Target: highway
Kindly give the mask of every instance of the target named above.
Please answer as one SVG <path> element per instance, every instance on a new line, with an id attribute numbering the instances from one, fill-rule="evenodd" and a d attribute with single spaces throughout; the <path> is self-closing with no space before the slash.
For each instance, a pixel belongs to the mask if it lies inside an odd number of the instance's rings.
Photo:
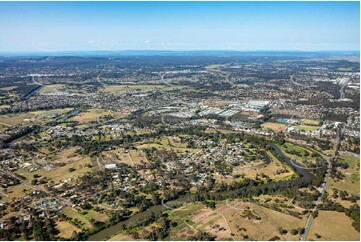
<path id="1" fill-rule="evenodd" d="M 348 82 L 345 82 L 341 87 L 340 92 L 340 96 L 339 100 L 341 100 L 345 98 L 345 92 L 344 91 L 348 84 Z"/>
<path id="2" fill-rule="evenodd" d="M 332 162 L 331 160 L 335 158 L 339 148 L 345 129 L 346 128 L 342 127 L 338 135 L 337 141 L 335 145 L 334 153 L 332 157 L 327 156 L 322 153 L 318 151 L 314 150 L 316 152 L 320 155 L 325 159 L 327 163 L 327 167 L 326 174 L 324 178 L 324 181 L 319 189 L 320 193 L 320 194 L 317 200 L 316 200 L 314 208 L 312 209 L 307 221 L 304 229 L 304 233 L 302 234 L 300 239 L 301 241 L 305 241 L 308 233 L 311 227 L 314 217 L 314 213 L 318 210 L 318 206 L 322 203 L 322 197 L 326 191 L 328 187 L 328 180 L 331 174 L 332 166 Z"/>

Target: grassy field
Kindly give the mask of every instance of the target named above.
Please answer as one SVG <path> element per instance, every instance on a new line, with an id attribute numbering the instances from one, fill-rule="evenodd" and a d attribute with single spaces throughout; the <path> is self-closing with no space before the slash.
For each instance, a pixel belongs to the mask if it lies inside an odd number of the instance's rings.
<path id="1" fill-rule="evenodd" d="M 61 151 L 56 154 L 55 155 L 52 160 L 53 160 L 54 163 L 69 163 L 78 161 L 84 158 L 80 155 L 76 154 L 76 151 L 81 147 L 75 146 Z"/>
<path id="2" fill-rule="evenodd" d="M 346 67 L 348 68 L 343 67 L 338 68 L 339 71 L 352 71 L 352 67 Z"/>
<path id="3" fill-rule="evenodd" d="M 76 219 L 80 221 L 81 225 L 79 225 L 81 229 L 88 229 L 93 227 L 89 220 L 84 217 L 85 216 L 77 212 L 71 208 L 69 207 L 67 207 L 62 210 L 64 214 L 68 217 L 72 219 Z"/>
<path id="4" fill-rule="evenodd" d="M 265 123 L 260 126 L 265 129 L 270 129 L 276 131 L 283 131 L 287 129 L 287 126 L 283 124 L 279 123 L 275 123 L 270 122 L 266 123 Z"/>
<path id="5" fill-rule="evenodd" d="M 131 158 L 135 164 L 141 164 L 143 162 L 147 163 L 148 161 L 146 157 L 146 155 L 143 151 L 139 150 L 136 150 L 132 149 L 133 150 L 129 150 L 129 154 Z"/>
<path id="6" fill-rule="evenodd" d="M 235 234 L 234 239 L 237 240 L 244 240 L 242 234 L 248 236 L 252 240 L 270 240 L 272 237 L 277 236 L 282 240 L 299 240 L 299 235 L 291 235 L 290 231 L 293 229 L 302 228 L 305 223 L 305 219 L 301 219 L 279 212 L 266 208 L 250 203 L 240 203 L 235 201 L 222 205 L 217 211 L 223 215 L 229 223 L 230 230 Z M 287 229 L 288 233 L 282 236 L 279 232 L 279 228 Z M 241 231 L 242 226 L 246 231 Z"/>
<path id="7" fill-rule="evenodd" d="M 139 148 L 150 148 L 154 147 L 158 149 L 173 150 L 178 153 L 183 153 L 187 151 L 196 153 L 197 152 L 201 149 L 193 148 L 187 148 L 185 143 L 181 143 L 176 141 L 174 137 L 161 137 L 163 138 L 154 139 L 154 143 L 144 144 L 137 146 Z"/>
<path id="8" fill-rule="evenodd" d="M 88 123 L 92 121 L 96 121 L 99 118 L 106 115 L 111 115 L 111 112 L 107 110 L 102 109 L 98 109 L 94 108 L 95 109 L 89 109 L 83 112 L 82 112 L 75 116 L 70 119 L 71 121 L 75 121 L 79 123 L 80 124 Z"/>
<path id="9" fill-rule="evenodd" d="M 206 208 L 203 204 L 198 203 L 185 205 L 175 210 L 168 212 L 172 220 L 177 222 L 177 227 L 173 229 L 170 234 L 169 239 L 174 240 L 186 240 L 188 236 L 193 235 L 199 231 L 205 231 L 215 236 L 217 240 L 245 240 L 246 236 L 252 240 L 268 240 L 275 236 L 279 236 L 281 240 L 298 240 L 300 235 L 291 235 L 290 232 L 292 228 L 302 228 L 305 223 L 305 219 L 299 219 L 292 216 L 288 215 L 250 203 L 241 203 L 237 201 L 225 202 L 218 203 L 215 209 Z M 279 227 L 290 231 L 284 235 L 279 235 Z"/>
<path id="10" fill-rule="evenodd" d="M 105 86 L 103 89 L 103 91 L 113 93 L 121 92 L 125 92 L 131 90 L 154 90 L 168 88 L 170 88 L 164 85 L 114 85 L 110 86 Z"/>
<path id="11" fill-rule="evenodd" d="M 206 71 L 207 70 L 216 71 L 221 71 L 222 66 L 223 68 L 227 66 L 223 64 L 213 64 L 211 65 L 205 66 Z"/>
<path id="12" fill-rule="evenodd" d="M 351 224 L 352 224 L 352 220 L 343 213 L 338 212 L 334 211 L 319 211 L 318 216 L 314 220 L 311 227 L 306 240 L 321 240 L 338 241 L 336 240 L 343 241 L 359 241 L 360 233 L 353 228 Z M 322 237 L 317 239 L 316 233 Z"/>
<path id="13" fill-rule="evenodd" d="M 314 131 L 320 128 L 320 126 L 307 125 L 301 124 L 302 125 L 294 126 L 294 128 L 307 132 L 309 132 Z"/>
<path id="14" fill-rule="evenodd" d="M 10 86 L 8 87 L 4 87 L 0 88 L 0 90 L 5 91 L 9 91 L 16 88 L 18 86 Z"/>
<path id="15" fill-rule="evenodd" d="M 120 233 L 110 238 L 108 241 L 134 241 L 134 239 L 128 235 L 127 235 Z"/>
<path id="16" fill-rule="evenodd" d="M 118 149 L 112 150 L 110 151 L 102 152 L 102 156 L 100 162 L 103 165 L 113 163 L 123 163 L 131 166 L 135 165 L 133 160 L 129 153 L 126 153 L 124 148 L 120 148 Z"/>
<path id="17" fill-rule="evenodd" d="M 0 131 L 11 126 L 17 125 L 21 123 L 27 123 L 32 124 L 35 122 L 40 124 L 51 120 L 52 119 L 52 115 L 57 114 L 62 114 L 67 112 L 71 110 L 70 108 L 66 108 L 64 109 L 58 109 L 50 110 L 38 111 L 22 113 L 12 114 L 0 115 Z"/>
<path id="18" fill-rule="evenodd" d="M 270 164 L 267 165 L 263 163 L 258 165 L 254 165 L 247 163 L 247 164 L 243 166 L 243 165 L 236 167 L 233 170 L 232 175 L 240 174 L 244 173 L 245 177 L 253 179 L 257 176 L 257 174 L 263 173 L 268 176 L 272 179 L 279 180 L 284 180 L 289 178 L 295 174 L 293 170 L 285 165 L 282 164 L 272 153 L 268 152 L 267 153 L 267 154 L 270 158 L 272 160 Z M 288 170 L 288 172 L 277 174 L 275 173 L 279 170 Z M 235 179 L 231 178 L 230 181 L 231 182 Z"/>
<path id="19" fill-rule="evenodd" d="M 14 125 L 17 125 L 24 122 L 28 122 L 30 125 L 31 119 L 31 118 L 35 116 L 33 113 L 27 112 L 27 113 L 9 114 L 4 115 L 0 115 L 0 130 L 3 130 Z"/>
<path id="20" fill-rule="evenodd" d="M 335 188 L 340 190 L 344 190 L 348 192 L 357 195 L 361 194 L 360 193 L 360 176 L 359 171 L 360 173 L 359 167 L 360 161 L 358 157 L 346 156 L 340 156 L 338 159 L 339 162 L 346 163 L 349 165 L 349 168 L 345 170 L 341 170 L 341 172 L 345 175 L 345 179 L 338 181 L 331 180 L 330 185 L 331 183 L 331 188 Z"/>
<path id="21" fill-rule="evenodd" d="M 5 202 L 5 201 L 9 202 L 14 198 L 21 198 L 25 196 L 29 193 L 33 191 L 34 190 L 30 187 L 26 185 L 22 184 L 18 184 L 18 185 L 7 188 L 7 192 L 3 191 L 0 194 L 0 195 L 4 198 L 0 200 L 1 202 Z"/>
<path id="22" fill-rule="evenodd" d="M 40 178 L 47 177 L 54 181 L 56 183 L 60 182 L 67 179 L 75 179 L 80 176 L 84 175 L 86 173 L 91 171 L 91 168 L 85 167 L 86 164 L 91 164 L 91 162 L 89 157 L 83 157 L 82 159 L 69 163 L 63 166 L 59 167 L 49 170 L 41 169 L 34 172 L 28 172 L 21 169 L 15 172 L 27 178 L 28 182 L 32 180 L 35 174 L 40 176 Z M 71 168 L 75 168 L 75 171 L 71 172 L 68 170 Z"/>
<path id="23" fill-rule="evenodd" d="M 39 92 L 41 94 L 49 93 L 54 92 L 59 92 L 66 91 L 65 85 L 61 84 L 53 84 L 51 85 L 47 85 L 42 88 Z"/>
<path id="24" fill-rule="evenodd" d="M 98 212 L 92 209 L 91 210 L 87 210 L 86 209 L 87 213 L 88 214 L 84 215 L 89 221 L 92 218 L 97 221 L 105 222 L 109 220 L 109 216 L 106 214 L 102 212 Z"/>
<path id="25" fill-rule="evenodd" d="M 304 160 L 314 163 L 316 162 L 316 158 L 310 156 L 312 152 L 312 151 L 306 149 L 297 145 L 290 143 L 286 142 L 284 145 L 280 146 L 279 146 L 285 155 L 301 163 L 303 163 Z M 299 153 L 300 155 L 289 154 L 289 152 L 295 151 Z M 306 152 L 310 153 L 308 154 L 310 155 L 306 156 Z"/>
<path id="26" fill-rule="evenodd" d="M 305 125 L 318 126 L 320 125 L 320 122 L 316 120 L 306 119 L 302 119 L 301 122 L 301 124 Z"/>
<path id="27" fill-rule="evenodd" d="M 82 230 L 80 229 L 66 221 L 57 221 L 56 224 L 56 228 L 61 232 L 57 235 L 59 236 L 66 239 L 70 239 L 72 236 L 73 232 L 79 232 Z"/>
<path id="28" fill-rule="evenodd" d="M 187 240 L 188 237 L 196 234 L 198 230 L 210 232 L 210 231 L 206 229 L 209 229 L 206 227 L 211 225 L 210 221 L 216 217 L 214 215 L 220 216 L 215 213 L 210 209 L 206 208 L 203 204 L 200 203 L 188 204 L 180 207 L 174 210 L 168 211 L 169 217 L 171 220 L 177 222 L 177 226 L 171 230 L 169 237 L 170 240 Z M 211 232 L 211 233 L 215 235 L 215 233 Z M 203 219 L 199 218 L 203 217 Z"/>

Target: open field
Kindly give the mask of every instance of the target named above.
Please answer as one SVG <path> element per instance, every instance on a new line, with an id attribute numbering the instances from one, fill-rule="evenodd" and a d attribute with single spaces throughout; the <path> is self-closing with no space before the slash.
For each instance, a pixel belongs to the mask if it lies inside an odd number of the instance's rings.
<path id="1" fill-rule="evenodd" d="M 301 124 L 305 125 L 318 126 L 320 125 L 320 122 L 316 120 L 306 119 L 302 119 L 301 122 Z"/>
<path id="2" fill-rule="evenodd" d="M 56 224 L 57 229 L 60 231 L 59 236 L 63 238 L 70 239 L 73 233 L 74 232 L 79 232 L 82 230 L 80 229 L 66 221 L 57 221 Z"/>
<path id="3" fill-rule="evenodd" d="M 264 163 L 257 165 L 245 164 L 247 165 L 238 166 L 233 169 L 233 171 L 232 175 L 240 174 L 244 173 L 247 178 L 253 179 L 259 174 L 263 173 L 268 176 L 272 179 L 277 180 L 284 180 L 288 178 L 289 178 L 295 174 L 293 170 L 280 162 L 272 153 L 268 152 L 267 151 L 267 156 L 271 159 L 271 163 L 269 164 L 264 164 Z M 287 172 L 286 172 L 278 174 L 276 172 L 281 170 L 287 170 Z M 232 182 L 232 178 L 230 182 Z"/>
<path id="4" fill-rule="evenodd" d="M 306 161 L 314 163 L 316 162 L 316 157 L 311 157 L 311 155 L 312 151 L 291 143 L 286 142 L 286 143 L 283 144 L 285 145 L 279 146 L 283 153 L 288 157 L 297 161 L 301 163 L 305 163 L 303 162 Z M 298 154 L 293 154 L 296 153 Z M 308 156 L 307 154 L 308 152 Z"/>
<path id="5" fill-rule="evenodd" d="M 109 220 L 109 216 L 102 212 L 98 212 L 92 209 L 88 210 L 86 210 L 87 214 L 83 216 L 85 216 L 89 221 L 92 218 L 97 221 L 104 222 L 108 221 Z"/>
<path id="6" fill-rule="evenodd" d="M 220 207 L 217 211 L 225 216 L 229 224 L 231 231 L 235 234 L 234 239 L 237 240 L 244 240 L 246 235 L 253 240 L 270 240 L 276 236 L 280 238 L 280 240 L 299 240 L 299 235 L 291 235 L 290 230 L 301 228 L 305 225 L 305 219 L 301 219 L 279 212 L 266 208 L 250 203 L 241 203 L 234 201 Z M 288 231 L 286 234 L 281 235 L 279 231 L 280 227 Z"/>
<path id="7" fill-rule="evenodd" d="M 195 224 L 195 221 L 192 220 L 193 215 L 196 215 L 204 212 L 213 213 L 212 210 L 205 208 L 204 204 L 198 203 L 194 204 L 188 204 L 180 207 L 174 210 L 168 211 L 169 217 L 173 221 L 177 222 L 177 226 L 171 230 L 169 237 L 172 240 L 187 240 L 188 236 L 195 235 L 200 228 L 195 228 L 198 226 L 203 227 L 208 221 L 204 219 L 205 224 L 201 223 Z M 211 219 L 211 216 L 207 217 Z M 197 220 L 197 215 L 196 218 Z"/>
<path id="8" fill-rule="evenodd" d="M 222 66 L 223 68 L 227 66 L 223 64 L 213 64 L 211 65 L 205 66 L 206 71 L 207 70 L 214 71 L 221 71 Z"/>
<path id="9" fill-rule="evenodd" d="M 335 188 L 340 190 L 344 190 L 348 192 L 357 195 L 361 194 L 360 193 L 360 176 L 359 171 L 360 173 L 359 166 L 360 162 L 358 157 L 346 156 L 340 156 L 338 159 L 339 162 L 346 163 L 350 166 L 346 169 L 345 170 L 341 169 L 341 173 L 346 177 L 343 180 L 335 181 L 331 179 L 330 184 L 331 184 L 331 188 Z"/>
<path id="10" fill-rule="evenodd" d="M 155 139 L 154 142 L 155 143 L 143 144 L 136 147 L 144 149 L 145 148 L 150 148 L 154 147 L 158 149 L 173 150 L 178 153 L 183 153 L 187 151 L 192 152 L 197 152 L 201 149 L 193 148 L 188 148 L 187 149 L 186 144 L 180 143 L 175 142 L 172 138 L 173 137 L 163 137 L 160 139 Z"/>
<path id="11" fill-rule="evenodd" d="M 227 202 L 218 203 L 216 209 L 206 208 L 202 203 L 191 204 L 185 205 L 179 208 L 169 212 L 170 218 L 178 223 L 177 227 L 173 229 L 170 234 L 170 239 L 175 240 L 186 240 L 189 236 L 193 235 L 199 231 L 204 231 L 216 236 L 216 240 L 243 240 L 247 239 L 258 240 L 268 240 L 276 236 L 283 240 L 298 240 L 300 235 L 291 235 L 290 230 L 301 228 L 305 225 L 305 219 L 299 219 L 289 215 L 269 209 L 250 203 L 246 203 L 235 201 Z M 286 229 L 288 232 L 282 235 L 278 232 L 280 228 Z"/>
<path id="12" fill-rule="evenodd" d="M 137 165 L 142 163 L 143 162 L 147 163 L 148 161 L 146 155 L 143 151 L 139 150 L 136 150 L 132 149 L 130 150 L 129 151 L 129 155 L 134 163 L 134 164 L 138 164 Z"/>
<path id="13" fill-rule="evenodd" d="M 106 115 L 110 115 L 111 113 L 112 112 L 103 109 L 99 109 L 93 108 L 95 109 L 89 109 L 83 112 L 82 112 L 75 116 L 70 119 L 71 121 L 75 121 L 79 123 L 80 124 L 88 123 L 92 121 L 96 121 L 99 118 Z"/>
<path id="14" fill-rule="evenodd" d="M 59 92 L 66 91 L 65 85 L 63 84 L 54 84 L 50 85 L 46 85 L 38 92 L 41 94 L 49 93 L 54 92 Z"/>
<path id="15" fill-rule="evenodd" d="M 320 126 L 306 125 L 300 124 L 302 125 L 294 126 L 294 128 L 307 132 L 309 132 L 314 131 L 320 128 Z"/>
<path id="16" fill-rule="evenodd" d="M 133 241 L 136 239 L 134 239 L 128 235 L 127 235 L 120 233 L 110 238 L 108 241 Z"/>
<path id="17" fill-rule="evenodd" d="M 338 241 L 336 240 L 347 241 L 351 240 L 354 241 L 359 241 L 360 233 L 353 228 L 351 224 L 352 224 L 352 220 L 343 213 L 338 212 L 334 211 L 319 211 L 318 216 L 314 220 L 312 224 L 311 228 L 306 239 L 309 240 L 327 240 Z M 317 238 L 317 235 L 322 236 L 319 238 Z"/>
<path id="18" fill-rule="evenodd" d="M 84 228 L 88 228 L 88 229 L 93 227 L 91 223 L 82 215 L 71 208 L 69 207 L 67 207 L 62 210 L 62 211 L 65 215 L 73 220 L 77 220 L 80 221 L 79 226 L 80 227 L 83 229 Z"/>
<path id="19" fill-rule="evenodd" d="M 50 170 L 41 169 L 33 172 L 24 171 L 22 168 L 15 172 L 27 178 L 28 181 L 31 181 L 33 179 L 33 175 L 37 174 L 41 178 L 45 177 L 49 178 L 55 182 L 56 183 L 69 179 L 75 179 L 80 176 L 84 175 L 86 173 L 91 171 L 91 168 L 89 168 L 84 165 L 91 164 L 90 158 L 88 157 L 83 157 L 82 159 L 69 163 L 63 166 L 54 168 Z M 75 171 L 70 172 L 69 169 L 74 167 Z"/>
<path id="20" fill-rule="evenodd" d="M 21 123 L 28 122 L 30 125 L 31 119 L 31 118 L 35 116 L 35 114 L 28 112 L 27 113 L 9 114 L 4 115 L 0 115 L 0 130 L 1 130 L 5 129 L 14 125 L 17 125 Z"/>
<path id="21" fill-rule="evenodd" d="M 3 199 L 1 200 L 0 201 L 8 201 L 12 199 L 13 198 L 21 198 L 27 195 L 28 193 L 33 191 L 34 190 L 30 187 L 24 184 L 19 184 L 15 186 L 11 186 L 7 188 L 7 192 L 1 192 L 0 195 L 3 196 Z"/>
<path id="22" fill-rule="evenodd" d="M 348 68 L 342 67 L 338 68 L 339 71 L 351 71 L 354 69 L 351 67 L 346 67 Z"/>
<path id="23" fill-rule="evenodd" d="M 232 130 L 220 129 L 216 129 L 210 128 L 212 129 L 208 129 L 202 132 L 207 133 L 222 133 L 226 134 L 230 133 L 234 133 L 236 132 Z"/>
<path id="24" fill-rule="evenodd" d="M 20 113 L 12 114 L 0 115 L 0 131 L 6 128 L 16 125 L 26 123 L 30 124 L 37 123 L 41 124 L 47 121 L 50 121 L 53 116 L 58 114 L 62 114 L 67 112 L 71 110 L 70 108 L 66 108 L 64 109 L 45 110 L 32 112 Z"/>
<path id="25" fill-rule="evenodd" d="M 80 155 L 76 154 L 76 151 L 81 147 L 75 146 L 68 149 L 63 150 L 56 154 L 52 162 L 57 163 L 69 163 L 78 161 L 84 158 Z"/>
<path id="26" fill-rule="evenodd" d="M 113 150 L 104 152 L 103 152 L 101 157 L 99 160 L 100 164 L 102 165 L 116 163 L 123 163 L 131 166 L 135 165 L 133 160 L 128 151 L 127 153 L 126 150 L 127 149 L 121 148 Z"/>
<path id="27" fill-rule="evenodd" d="M 125 92 L 131 90 L 144 90 L 142 91 L 150 90 L 154 90 L 168 88 L 166 85 L 114 85 L 110 86 L 105 86 L 103 89 L 103 91 L 113 93 L 121 92 Z M 177 87 L 176 85 L 175 87 Z"/>
<path id="28" fill-rule="evenodd" d="M 276 123 L 269 122 L 265 123 L 261 125 L 263 127 L 261 128 L 268 129 L 269 129 L 277 131 L 283 131 L 287 129 L 287 126 L 283 124 L 279 123 Z"/>
<path id="29" fill-rule="evenodd" d="M 0 90 L 5 91 L 9 91 L 16 88 L 18 86 L 7 86 L 9 87 L 4 87 L 0 88 Z"/>

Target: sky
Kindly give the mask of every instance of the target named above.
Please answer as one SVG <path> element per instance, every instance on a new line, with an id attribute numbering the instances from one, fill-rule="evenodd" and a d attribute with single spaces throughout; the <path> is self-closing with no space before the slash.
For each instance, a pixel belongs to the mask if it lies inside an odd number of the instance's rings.
<path id="1" fill-rule="evenodd" d="M 0 51 L 78 51 L 101 50 L 117 51 L 122 50 L 165 50 L 169 51 L 196 50 L 219 50 L 242 51 L 264 50 L 271 51 L 275 50 L 308 51 L 343 50 L 360 50 L 360 2 L 0 2 Z"/>

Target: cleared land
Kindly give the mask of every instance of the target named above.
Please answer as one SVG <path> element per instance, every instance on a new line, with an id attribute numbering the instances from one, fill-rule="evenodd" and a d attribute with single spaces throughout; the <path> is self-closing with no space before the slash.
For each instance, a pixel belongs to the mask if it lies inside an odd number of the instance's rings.
<path id="1" fill-rule="evenodd" d="M 71 208 L 69 207 L 67 207 L 63 209 L 62 212 L 73 221 L 76 225 L 82 229 L 88 229 L 93 227 L 91 223 L 82 215 Z"/>
<path id="2" fill-rule="evenodd" d="M 301 122 L 301 124 L 305 125 L 309 125 L 318 126 L 320 125 L 320 122 L 316 120 L 306 119 L 302 119 Z"/>
<path id="3" fill-rule="evenodd" d="M 109 239 L 108 241 L 133 241 L 136 240 L 131 237 L 127 235 L 120 233 L 116 235 Z"/>
<path id="4" fill-rule="evenodd" d="M 305 125 L 301 124 L 303 125 L 294 126 L 294 128 L 307 132 L 315 131 L 316 130 L 320 128 L 320 126 Z"/>
<path id="5" fill-rule="evenodd" d="M 114 85 L 110 86 L 105 86 L 103 89 L 103 91 L 112 93 L 121 92 L 125 92 L 131 90 L 154 90 L 167 88 L 167 86 L 165 85 Z"/>
<path id="6" fill-rule="evenodd" d="M 38 111 L 22 113 L 12 114 L 0 115 L 0 131 L 12 126 L 17 125 L 22 123 L 26 123 L 31 124 L 38 123 L 40 124 L 51 120 L 52 119 L 54 115 L 63 114 L 71 110 L 70 108 L 66 108 L 64 109 L 58 109 L 50 110 Z"/>
<path id="7" fill-rule="evenodd" d="M 338 212 L 334 211 L 319 211 L 318 215 L 313 222 L 310 230 L 307 237 L 307 240 L 321 240 L 338 241 L 336 240 L 343 241 L 359 241 L 360 234 L 352 226 L 352 220 L 343 213 Z M 319 238 L 317 238 L 317 235 L 322 236 Z"/>
<path id="8" fill-rule="evenodd" d="M 59 236 L 63 238 L 68 239 L 72 237 L 74 231 L 75 232 L 79 232 L 82 230 L 73 225 L 66 221 L 57 221 L 56 224 L 56 228 L 60 231 Z"/>
<path id="9" fill-rule="evenodd" d="M 28 181 L 31 181 L 33 179 L 33 175 L 37 175 L 41 178 L 47 177 L 54 181 L 56 183 L 61 182 L 64 180 L 71 179 L 75 179 L 85 174 L 86 173 L 91 171 L 92 170 L 85 165 L 90 164 L 91 164 L 90 158 L 88 157 L 83 157 L 82 159 L 69 163 L 63 166 L 54 168 L 50 170 L 41 169 L 34 172 L 29 172 L 23 169 L 20 169 L 15 172 L 27 178 Z M 76 169 L 73 171 L 69 171 L 70 167 Z"/>
<path id="10" fill-rule="evenodd" d="M 219 203 L 215 209 L 206 208 L 203 204 L 199 203 L 185 205 L 175 210 L 169 212 L 170 218 L 178 223 L 177 227 L 171 230 L 170 237 L 171 240 L 185 240 L 190 236 L 195 234 L 199 231 L 205 231 L 216 236 L 216 240 L 244 240 L 248 239 L 255 240 L 268 240 L 278 236 L 280 240 L 299 240 L 299 235 L 291 235 L 290 230 L 301 228 L 305 225 L 305 219 L 301 219 L 279 212 L 247 202 L 234 201 Z M 281 235 L 279 231 L 280 228 L 286 229 L 289 232 Z"/>
<path id="11" fill-rule="evenodd" d="M 92 209 L 90 210 L 86 210 L 87 213 L 84 215 L 88 220 L 93 219 L 97 221 L 104 222 L 108 221 L 109 220 L 109 216 L 102 212 L 98 212 Z"/>
<path id="12" fill-rule="evenodd" d="M 268 152 L 267 151 L 267 155 L 271 160 L 270 164 L 266 164 L 264 163 L 256 165 L 248 164 L 247 164 L 243 166 L 239 166 L 234 168 L 232 175 L 240 174 L 244 173 L 245 177 L 249 178 L 254 179 L 257 175 L 262 173 L 268 176 L 272 179 L 279 180 L 284 180 L 291 177 L 291 176 L 295 174 L 293 170 L 287 166 L 281 163 L 272 153 Z M 280 172 L 277 175 L 277 171 L 281 171 L 282 170 L 286 172 Z M 235 179 L 232 178 L 230 182 L 231 182 Z"/>
<path id="13" fill-rule="evenodd" d="M 315 163 L 316 163 L 316 157 L 311 157 L 311 155 L 312 151 L 291 143 L 286 142 L 286 143 L 283 144 L 285 145 L 279 146 L 280 148 L 286 156 L 301 163 L 305 163 L 304 161 Z"/>
<path id="14" fill-rule="evenodd" d="M 359 166 L 360 162 L 358 157 L 346 156 L 341 156 L 338 158 L 338 162 L 345 163 L 346 163 L 350 166 L 346 169 L 339 169 L 339 170 L 345 177 L 345 178 L 341 180 L 335 181 L 331 179 L 331 188 L 335 188 L 340 190 L 344 190 L 350 193 L 357 195 L 359 195 L 360 187 L 360 176 L 359 172 L 360 172 Z"/>
<path id="15" fill-rule="evenodd" d="M 175 141 L 174 137 L 163 137 L 160 139 L 155 139 L 154 142 L 155 143 L 143 144 L 136 147 L 143 149 L 146 148 L 151 148 L 153 147 L 158 149 L 173 150 L 178 153 L 183 153 L 187 151 L 195 153 L 199 151 L 201 149 L 193 148 L 186 148 L 187 144 L 178 142 Z"/>
<path id="16" fill-rule="evenodd" d="M 269 129 L 277 131 L 283 131 L 287 129 L 287 126 L 283 124 L 279 123 L 275 123 L 270 122 L 266 123 L 265 123 L 261 125 L 263 127 L 261 128 L 268 129 Z"/>
<path id="17" fill-rule="evenodd" d="M 291 235 L 290 230 L 301 228 L 305 225 L 305 220 L 301 219 L 279 212 L 266 208 L 250 203 L 245 203 L 236 201 L 234 202 L 230 202 L 217 209 L 218 212 L 224 215 L 229 224 L 231 231 L 235 234 L 234 239 L 237 240 L 242 240 L 246 239 L 244 235 L 253 240 L 270 240 L 276 236 L 280 238 L 280 240 L 299 240 L 299 235 Z M 280 234 L 279 229 L 281 228 L 289 231 L 285 234 Z"/>
<path id="18" fill-rule="evenodd" d="M 102 109 L 98 109 L 94 108 L 95 109 L 89 109 L 83 112 L 82 112 L 75 116 L 70 119 L 71 121 L 75 121 L 79 123 L 80 124 L 88 123 L 94 121 L 95 121 L 99 118 L 106 115 L 111 115 L 111 112 L 107 110 Z"/>
<path id="19" fill-rule="evenodd" d="M 47 85 L 42 88 L 39 92 L 41 94 L 49 93 L 54 92 L 59 92 L 66 91 L 65 85 L 61 84 L 54 84 L 52 85 Z"/>
<path id="20" fill-rule="evenodd" d="M 351 67 L 346 67 L 348 68 L 342 67 L 338 68 L 339 71 L 351 71 L 354 69 Z"/>
<path id="21" fill-rule="evenodd" d="M 123 163 L 132 166 L 142 164 L 143 162 L 146 163 L 148 162 L 146 155 L 142 150 L 138 149 L 129 149 L 127 150 L 123 148 L 119 148 L 114 150 L 103 152 L 102 153 L 102 154 L 98 160 L 101 166 L 105 165 L 106 164 L 119 163 Z"/>

